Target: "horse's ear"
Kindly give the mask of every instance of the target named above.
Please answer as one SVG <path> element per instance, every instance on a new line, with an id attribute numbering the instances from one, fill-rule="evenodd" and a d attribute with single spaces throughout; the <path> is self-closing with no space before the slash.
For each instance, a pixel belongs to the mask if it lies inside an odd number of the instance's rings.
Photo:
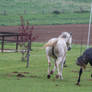
<path id="1" fill-rule="evenodd" d="M 72 32 L 70 32 L 71 37 L 72 36 Z"/>

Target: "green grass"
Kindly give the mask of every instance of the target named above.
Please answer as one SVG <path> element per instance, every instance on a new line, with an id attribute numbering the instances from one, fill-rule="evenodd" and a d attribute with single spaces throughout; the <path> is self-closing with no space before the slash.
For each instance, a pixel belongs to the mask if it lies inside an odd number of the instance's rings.
<path id="1" fill-rule="evenodd" d="M 52 25 L 59 24 L 88 24 L 89 22 L 89 13 L 81 13 L 83 14 L 79 13 L 66 13 L 62 14 L 58 14 L 60 15 L 52 14 L 48 14 L 42 15 L 44 14 L 40 14 L 34 15 L 33 13 L 30 17 L 30 15 L 24 15 L 24 19 L 27 20 L 29 20 L 30 24 L 33 25 L 49 25 L 54 24 Z M 18 15 L 12 15 L 2 16 L 1 14 L 0 18 L 1 22 L 0 21 L 0 25 L 20 25 L 20 16 Z"/>
<path id="2" fill-rule="evenodd" d="M 55 74 L 57 73 L 56 71 L 54 75 L 52 75 L 51 79 L 48 80 L 46 76 L 47 76 L 47 71 L 48 65 L 45 53 L 45 50 L 41 48 L 44 45 L 41 43 L 33 43 L 32 46 L 32 50 L 30 58 L 30 67 L 28 68 L 26 68 L 26 62 L 21 62 L 21 55 L 18 51 L 18 53 L 0 53 L 0 83 L 1 83 L 0 87 L 0 91 L 3 92 L 68 92 L 66 91 L 73 92 L 90 92 L 92 89 L 92 81 L 90 81 L 88 80 L 92 78 L 90 77 L 91 71 L 91 69 L 88 64 L 88 67 L 83 74 L 81 78 L 81 85 L 80 87 L 75 85 L 76 82 L 78 77 L 78 72 L 75 71 L 79 71 L 79 67 L 76 64 L 76 59 L 80 54 L 80 45 L 74 45 L 72 46 L 72 50 L 67 53 L 66 64 L 67 62 L 68 67 L 63 69 L 63 74 L 64 80 L 55 79 Z M 20 72 L 30 72 L 30 74 L 25 74 L 26 77 L 20 79 L 15 76 L 17 75 L 11 72 L 17 72 L 15 71 Z M 83 50 L 87 47 L 83 46 Z M 8 48 L 11 48 L 11 46 L 8 46 Z"/>
<path id="3" fill-rule="evenodd" d="M 20 17 L 21 15 L 25 17 L 25 20 L 29 20 L 30 22 L 30 24 L 39 25 L 45 25 L 50 24 L 48 25 L 52 24 L 54 25 L 57 24 L 82 24 L 80 23 L 84 24 L 88 23 L 89 19 L 90 4 L 91 0 L 72 0 L 74 1 L 70 0 L 44 0 L 46 1 L 42 0 L 0 0 L 0 25 L 4 25 L 2 26 L 9 25 L 19 25 L 20 23 Z M 52 12 L 56 10 L 61 12 L 61 14 L 57 15 L 53 14 Z M 84 12 L 79 13 L 77 13 L 81 11 L 80 9 L 81 7 Z M 6 15 L 2 14 L 5 12 L 3 11 L 6 11 Z M 26 11 L 25 13 L 23 12 Z M 62 13 L 63 12 L 65 13 Z"/>

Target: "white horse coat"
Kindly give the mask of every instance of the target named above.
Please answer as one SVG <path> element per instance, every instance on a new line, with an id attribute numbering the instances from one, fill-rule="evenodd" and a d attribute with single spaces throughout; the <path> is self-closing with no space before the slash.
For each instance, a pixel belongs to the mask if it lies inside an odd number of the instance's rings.
<path id="1" fill-rule="evenodd" d="M 54 73 L 57 67 L 58 75 L 55 76 L 58 77 L 61 79 L 63 79 L 62 73 L 63 67 L 64 62 L 66 57 L 66 53 L 68 49 L 71 45 L 70 43 L 73 41 L 70 41 L 72 36 L 68 33 L 66 32 L 62 33 L 58 38 L 53 38 L 49 40 L 45 46 L 46 48 L 46 54 L 48 61 L 48 66 L 49 64 L 48 71 L 48 78 L 50 78 L 50 75 Z M 54 68 L 50 73 L 51 59 L 50 61 L 51 56 L 53 58 L 55 62 Z M 59 66 L 60 65 L 62 66 Z"/>

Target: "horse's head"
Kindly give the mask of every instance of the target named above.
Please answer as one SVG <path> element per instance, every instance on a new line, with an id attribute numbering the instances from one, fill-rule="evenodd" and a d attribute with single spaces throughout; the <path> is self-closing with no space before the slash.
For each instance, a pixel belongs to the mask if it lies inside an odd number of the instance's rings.
<path id="1" fill-rule="evenodd" d="M 63 38 L 64 38 L 66 42 L 68 50 L 71 50 L 72 44 L 72 33 L 66 32 L 64 32 L 58 37 Z"/>
<path id="2" fill-rule="evenodd" d="M 69 37 L 68 35 L 66 42 L 68 49 L 69 50 L 71 50 L 72 46 L 72 33 L 69 33 Z"/>

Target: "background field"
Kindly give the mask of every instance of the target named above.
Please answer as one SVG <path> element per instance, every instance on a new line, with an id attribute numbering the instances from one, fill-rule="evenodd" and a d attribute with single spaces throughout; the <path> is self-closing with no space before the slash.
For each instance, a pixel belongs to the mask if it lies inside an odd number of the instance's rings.
<path id="1" fill-rule="evenodd" d="M 80 45 L 74 45 L 73 44 L 72 49 L 67 55 L 67 63 L 68 67 L 63 69 L 63 74 L 64 80 L 60 80 L 55 78 L 56 71 L 55 73 L 52 77 L 51 79 L 47 79 L 47 70 L 48 66 L 47 61 L 45 54 L 45 50 L 40 48 L 41 47 L 44 45 L 41 43 L 33 43 L 32 48 L 33 51 L 31 52 L 30 63 L 30 67 L 28 68 L 26 68 L 26 62 L 21 62 L 21 54 L 19 53 L 0 53 L 0 84 L 1 82 L 0 88 L 1 92 L 31 92 L 57 92 L 55 91 L 61 92 L 65 92 L 69 91 L 74 92 L 72 91 L 79 92 L 90 92 L 92 89 L 92 80 L 90 74 L 91 76 L 91 68 L 88 64 L 88 67 L 83 74 L 83 76 L 81 78 L 81 85 L 80 87 L 75 85 L 76 82 L 78 77 L 78 72 L 79 68 L 80 67 L 76 66 L 76 59 L 80 54 L 80 48 L 79 50 Z M 26 76 L 24 77 L 17 77 L 15 76 L 19 73 L 20 73 Z M 83 51 L 85 48 L 85 46 L 83 46 Z M 53 63 L 52 61 L 52 65 L 53 67 Z"/>
<path id="2" fill-rule="evenodd" d="M 0 25 L 19 25 L 20 23 L 20 16 L 24 16 L 25 19 L 30 21 L 31 24 L 38 25 L 55 24 L 82 24 L 80 23 L 84 24 L 88 23 L 89 19 L 89 15 L 90 7 L 91 0 L 44 0 L 46 1 L 42 0 L 0 0 Z M 56 14 L 55 11 L 59 12 L 59 14 Z"/>

